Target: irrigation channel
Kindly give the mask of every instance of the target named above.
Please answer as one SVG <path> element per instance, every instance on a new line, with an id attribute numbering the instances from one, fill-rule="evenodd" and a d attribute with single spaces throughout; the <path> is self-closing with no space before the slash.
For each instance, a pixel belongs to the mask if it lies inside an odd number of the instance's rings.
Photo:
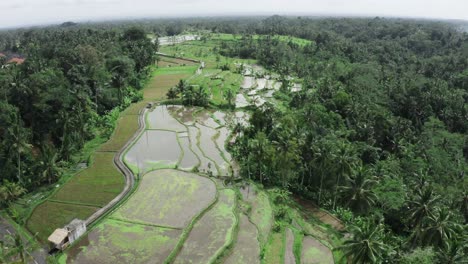
<path id="1" fill-rule="evenodd" d="M 293 227 L 284 229 L 275 245 L 271 236 L 274 223 L 273 209 L 266 191 L 252 184 L 243 188 L 225 185 L 225 179 L 237 177 L 236 167 L 230 153 L 226 149 L 226 145 L 235 135 L 231 132 L 238 122 L 247 126 L 249 114 L 241 108 L 250 105 L 259 106 L 270 98 L 272 92 L 280 86 L 269 78 L 255 79 L 247 72 L 238 98 L 243 97 L 242 105 L 238 101 L 236 110 L 231 112 L 184 106 L 155 104 L 151 109 L 145 109 L 134 118 L 140 118 L 140 128 L 116 157 L 115 163 L 129 178 L 123 193 L 89 218 L 87 222 L 92 222 L 105 213 L 80 240 L 59 256 L 59 263 L 253 263 L 275 263 L 260 259 L 262 250 L 273 257 L 277 257 L 280 263 L 334 263 L 331 246 L 322 244 L 307 232 L 300 231 L 312 227 L 299 220 Z M 292 250 L 295 244 L 304 245 L 296 252 Z"/>

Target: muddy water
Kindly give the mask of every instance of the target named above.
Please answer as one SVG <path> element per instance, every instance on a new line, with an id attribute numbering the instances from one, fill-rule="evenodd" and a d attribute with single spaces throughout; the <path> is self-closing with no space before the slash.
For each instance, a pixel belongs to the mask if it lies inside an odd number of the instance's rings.
<path id="1" fill-rule="evenodd" d="M 212 128 L 201 125 L 197 125 L 200 131 L 200 145 L 203 152 L 207 158 L 214 161 L 219 168 L 219 175 L 224 176 L 229 175 L 229 170 L 226 166 L 225 161 L 222 156 L 215 143 L 214 138 L 218 135 L 218 131 Z"/>
<path id="2" fill-rule="evenodd" d="M 240 218 L 238 235 L 237 237 L 237 241 L 234 247 L 231 255 L 226 259 L 225 264 L 242 264 L 247 263 L 252 264 L 256 264 L 260 263 L 260 247 L 259 242 L 257 237 L 258 233 L 257 228 L 250 222 L 248 218 L 245 214 L 241 214 Z"/>
<path id="3" fill-rule="evenodd" d="M 239 188 L 240 192 L 241 192 L 242 198 L 245 201 L 251 201 L 255 199 L 256 199 L 257 195 L 256 195 L 257 193 L 253 187 L 250 185 L 248 184 Z"/>
<path id="4" fill-rule="evenodd" d="M 125 204 L 124 204 L 113 214 L 113 218 L 161 226 L 179 228 L 185 228 L 196 215 L 213 203 L 216 197 L 216 184 L 207 178 L 199 176 L 193 173 L 184 172 L 176 170 L 165 169 L 151 172 L 147 174 L 143 177 L 138 189 Z"/>
<path id="5" fill-rule="evenodd" d="M 244 89 L 250 89 L 254 87 L 255 83 L 255 79 L 254 77 L 246 76 L 245 76 L 243 81 L 241 85 L 241 88 Z"/>
<path id="6" fill-rule="evenodd" d="M 171 115 L 177 119 L 182 123 L 186 125 L 193 125 L 195 121 L 195 119 L 193 115 L 199 108 L 193 107 L 183 107 L 176 111 L 171 111 Z"/>
<path id="7" fill-rule="evenodd" d="M 111 264 L 126 263 L 135 263 L 135 259 L 140 263 L 163 263 L 177 243 L 182 232 L 181 230 L 169 229 L 123 222 L 111 219 L 106 219 L 84 237 L 66 253 L 67 255 L 60 258 L 60 263 L 66 259 L 66 263 L 81 263 L 85 264 L 92 263 L 107 263 Z"/>
<path id="8" fill-rule="evenodd" d="M 249 106 L 250 104 L 247 100 L 243 94 L 238 94 L 237 93 L 236 98 L 235 104 L 236 108 L 240 108 Z"/>
<path id="9" fill-rule="evenodd" d="M 289 227 L 286 231 L 286 239 L 285 258 L 284 263 L 287 264 L 294 264 L 296 263 L 295 258 L 293 251 L 294 241 L 294 235 L 291 229 Z"/>
<path id="10" fill-rule="evenodd" d="M 220 126 L 219 122 L 218 124 L 212 117 L 211 118 L 212 112 L 205 110 L 197 114 L 196 118 L 196 122 L 197 122 L 205 126 L 213 128 L 216 128 Z"/>
<path id="11" fill-rule="evenodd" d="M 244 126 L 248 126 L 249 124 L 250 115 L 247 113 L 243 111 L 237 111 L 235 112 L 235 116 L 236 122 L 234 123 L 238 123 Z"/>
<path id="12" fill-rule="evenodd" d="M 254 95 L 252 99 L 254 103 L 257 107 L 263 106 L 262 105 L 267 101 L 264 98 L 258 95 L 255 96 Z"/>
<path id="13" fill-rule="evenodd" d="M 235 201 L 235 192 L 228 189 L 220 190 L 219 192 L 218 202 L 195 224 L 183 246 L 174 263 L 212 263 L 212 262 L 230 242 L 228 238 L 232 238 L 235 226 L 235 219 L 234 210 L 236 202 Z"/>
<path id="14" fill-rule="evenodd" d="M 174 167 L 177 163 L 181 154 L 181 149 L 177 141 L 176 132 L 153 130 L 146 130 L 143 134 L 130 149 L 125 156 L 125 161 L 135 167 L 139 168 L 139 172 L 143 174 L 148 171 L 160 168 Z"/>
<path id="15" fill-rule="evenodd" d="M 217 121 L 221 124 L 219 125 L 225 126 L 226 124 L 227 115 L 223 112 L 219 111 L 215 111 L 213 114 L 214 118 L 218 120 Z"/>
<path id="16" fill-rule="evenodd" d="M 265 89 L 267 84 L 267 80 L 265 78 L 261 78 L 256 80 L 257 84 L 256 90 L 258 91 L 261 90 Z"/>
<path id="17" fill-rule="evenodd" d="M 216 139 L 216 143 L 218 147 L 222 152 L 224 156 L 224 157 L 227 161 L 231 161 L 232 159 L 232 157 L 230 153 L 226 150 L 225 146 L 229 136 L 230 136 L 231 133 L 230 130 L 225 127 L 223 127 L 218 129 L 219 133 L 219 135 Z"/>
<path id="18" fill-rule="evenodd" d="M 209 171 L 212 175 L 217 176 L 218 172 L 214 163 L 214 162 L 206 158 L 199 148 L 198 143 L 199 132 L 198 128 L 197 128 L 193 126 L 189 126 L 189 132 L 191 147 L 194 152 L 198 157 L 200 160 L 199 171 L 203 173 L 207 173 L 208 175 Z"/>
<path id="19" fill-rule="evenodd" d="M 196 166 L 198 165 L 200 161 L 199 161 L 197 157 L 192 151 L 190 148 L 190 141 L 188 137 L 179 137 L 179 141 L 182 147 L 183 151 L 183 157 L 178 167 L 184 170 L 191 170 Z"/>
<path id="20" fill-rule="evenodd" d="M 320 243 L 314 238 L 310 236 L 305 236 L 303 239 L 303 246 L 302 250 L 301 263 L 308 263 L 329 264 L 333 264 L 334 262 L 332 253 L 329 248 Z"/>
<path id="21" fill-rule="evenodd" d="M 267 98 L 272 98 L 275 91 L 273 90 L 269 90 L 269 91 L 265 93 L 264 97 Z"/>
<path id="22" fill-rule="evenodd" d="M 168 106 L 163 105 L 155 107 L 155 109 L 147 114 L 147 129 L 159 129 L 176 131 L 177 132 L 186 131 L 186 127 L 180 123 L 174 118 L 172 116 L 169 111 L 176 111 L 180 108 L 176 106 Z"/>

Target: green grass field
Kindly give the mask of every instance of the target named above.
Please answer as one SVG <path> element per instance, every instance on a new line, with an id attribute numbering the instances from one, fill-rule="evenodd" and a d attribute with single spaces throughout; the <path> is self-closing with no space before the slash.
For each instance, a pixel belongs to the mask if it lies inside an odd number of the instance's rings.
<path id="1" fill-rule="evenodd" d="M 84 170 L 73 177 L 54 195 L 50 199 L 74 203 L 79 203 L 100 206 L 104 206 L 120 193 L 124 185 L 124 177 L 117 169 L 113 163 L 114 153 L 110 152 L 97 152 L 94 157 L 93 162 L 90 167 Z"/>
<path id="2" fill-rule="evenodd" d="M 284 244 L 285 236 L 284 231 L 280 233 L 273 232 L 270 238 L 264 249 L 263 255 L 264 257 L 262 261 L 262 263 L 267 264 L 282 264 L 284 259 L 284 251 L 285 247 Z"/>
<path id="3" fill-rule="evenodd" d="M 85 219 L 99 209 L 98 207 L 85 206 L 72 204 L 68 204 L 46 201 L 35 208 L 33 213 L 26 223 L 27 230 L 30 230 L 33 235 L 36 235 L 40 242 L 45 243 L 49 235 L 57 228 L 65 225 L 75 218 L 81 219 Z"/>

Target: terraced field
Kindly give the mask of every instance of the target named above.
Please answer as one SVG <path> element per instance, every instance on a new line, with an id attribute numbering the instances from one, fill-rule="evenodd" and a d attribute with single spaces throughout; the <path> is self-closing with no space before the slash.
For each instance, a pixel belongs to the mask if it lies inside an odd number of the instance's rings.
<path id="1" fill-rule="evenodd" d="M 245 188 L 234 185 L 226 185 L 224 180 L 234 177 L 232 168 L 236 165 L 225 145 L 235 136 L 231 131 L 237 123 L 248 126 L 249 110 L 227 111 L 157 104 L 145 115 L 145 128 L 126 151 L 124 161 L 136 177 L 138 184 L 131 196 L 90 229 L 87 234 L 59 257 L 59 263 L 269 263 L 334 263 L 334 256 L 330 249 L 332 244 L 322 244 L 331 237 L 316 238 L 318 223 L 306 220 L 299 212 L 291 211 L 294 225 L 290 223 L 280 228 L 275 228 L 275 205 L 271 203 L 269 191 L 252 183 Z M 196 65 L 182 67 L 177 59 L 166 59 L 163 63 L 154 80 L 145 91 L 145 104 L 140 103 L 127 109 L 125 116 L 133 115 L 148 102 L 161 97 L 169 87 L 175 85 L 180 75 L 186 77 L 196 69 Z M 208 62 L 206 72 L 222 76 L 223 82 L 213 84 L 214 98 L 220 94 L 219 89 L 240 89 L 240 75 L 219 72 L 215 69 L 214 58 L 207 54 Z M 99 208 L 106 200 L 94 200 L 84 196 L 76 198 L 69 194 L 57 192 L 57 199 L 76 201 L 73 205 L 80 208 L 73 212 L 83 218 Z M 108 159 L 124 140 L 126 134 L 132 132 L 132 128 L 117 128 L 114 138 L 100 148 L 110 152 Z M 188 47 L 190 52 L 198 48 L 203 55 L 204 49 L 197 40 L 180 44 L 182 50 Z M 116 176 L 112 168 L 103 169 L 94 177 L 105 179 L 106 175 Z M 266 90 L 270 87 L 268 80 L 251 80 Z M 115 184 L 109 180 L 102 188 L 113 189 Z M 197 82 L 211 82 L 207 78 L 198 76 Z M 41 214 L 35 214 L 33 222 L 40 223 Z M 125 118 L 124 123 L 132 124 L 131 118 Z M 49 206 L 55 201 L 51 200 L 43 204 Z M 167 52 L 172 47 L 164 47 Z M 98 194 L 99 190 L 89 190 Z M 93 169 L 89 167 L 90 175 Z"/>

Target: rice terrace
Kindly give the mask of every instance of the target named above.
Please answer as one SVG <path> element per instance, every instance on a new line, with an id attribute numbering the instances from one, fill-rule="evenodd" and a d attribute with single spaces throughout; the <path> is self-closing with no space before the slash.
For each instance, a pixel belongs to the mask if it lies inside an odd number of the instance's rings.
<path id="1" fill-rule="evenodd" d="M 37 51 L 32 44 L 21 50 L 21 40 L 34 39 L 44 47 L 48 44 L 32 30 L 6 36 L 8 43 L 0 43 L 0 84 L 9 85 L 0 102 L 5 111 L 0 114 L 0 139 L 7 135 L 12 144 L 8 155 L 0 151 L 0 164 L 9 178 L 0 183 L 0 263 L 110 263 L 188 263 L 267 264 L 422 263 L 464 263 L 466 225 L 460 224 L 466 216 L 466 148 L 466 125 L 459 113 L 466 113 L 466 69 L 458 73 L 465 61 L 455 56 L 468 40 L 467 36 L 438 24 L 359 18 L 341 19 L 274 16 L 260 19 L 215 18 L 147 21 L 98 25 L 66 23 L 40 31 L 61 43 Z M 443 71 L 431 67 L 444 60 L 446 54 L 453 54 Z M 452 93 L 440 91 L 453 86 L 461 87 Z M 40 59 L 51 54 L 60 54 L 60 58 Z M 7 62 L 10 57 L 21 59 L 21 63 Z M 29 76 L 28 82 L 20 83 L 20 76 Z M 428 43 L 441 45 L 434 49 L 427 48 Z M 458 72 L 453 76 L 447 76 L 448 69 Z M 444 189 L 454 192 L 443 197 Z M 449 99 L 455 102 L 453 107 L 448 106 Z"/>
<path id="2" fill-rule="evenodd" d="M 240 135 L 234 130 L 239 126 L 247 126 L 250 107 L 260 107 L 265 102 L 275 103 L 275 99 L 267 95 L 280 88 L 275 84 L 278 77 L 273 72 L 271 77 L 257 79 L 254 74 L 265 74 L 266 70 L 249 60 L 224 57 L 222 59 L 232 70 L 219 70 L 214 56 L 208 50 L 226 39 L 235 40 L 234 36 L 211 34 L 209 42 L 202 44 L 198 37 L 179 38 L 176 44 L 162 45 L 158 64 L 143 91 L 143 100 L 128 107 L 120 116 L 114 133 L 109 140 L 95 151 L 92 165 L 74 176 L 34 210 L 27 222 L 28 229 L 33 233 L 38 232 L 40 241 L 46 241 L 47 237 L 53 230 L 66 224 L 74 218 L 87 219 L 123 190 L 124 180 L 114 162 L 114 156 L 130 169 L 135 182 L 131 190 L 116 206 L 90 225 L 90 230 L 55 259 L 60 263 L 281 263 L 342 263 L 341 255 L 332 253 L 333 246 L 319 248 L 320 241 L 310 237 L 317 245 L 306 240 L 305 248 L 297 248 L 294 237 L 288 228 L 275 228 L 274 205 L 269 191 L 251 181 L 240 181 L 238 168 L 229 150 L 229 145 Z M 208 107 L 185 106 L 164 96 L 182 80 L 194 86 L 207 85 L 210 89 L 212 105 Z M 337 257 L 317 262 L 306 251 L 328 254 Z M 243 96 L 243 102 L 239 103 L 235 98 L 228 102 L 225 96 L 228 90 L 236 97 Z M 272 247 L 278 248 L 268 258 L 263 258 L 261 254 Z M 232 109 L 222 107 L 225 103 L 233 104 Z M 312 260 L 301 262 L 302 254 Z M 324 234 L 335 235 L 322 227 Z M 278 241 L 277 236 L 284 237 Z M 316 223 L 323 226 L 327 223 Z"/>

